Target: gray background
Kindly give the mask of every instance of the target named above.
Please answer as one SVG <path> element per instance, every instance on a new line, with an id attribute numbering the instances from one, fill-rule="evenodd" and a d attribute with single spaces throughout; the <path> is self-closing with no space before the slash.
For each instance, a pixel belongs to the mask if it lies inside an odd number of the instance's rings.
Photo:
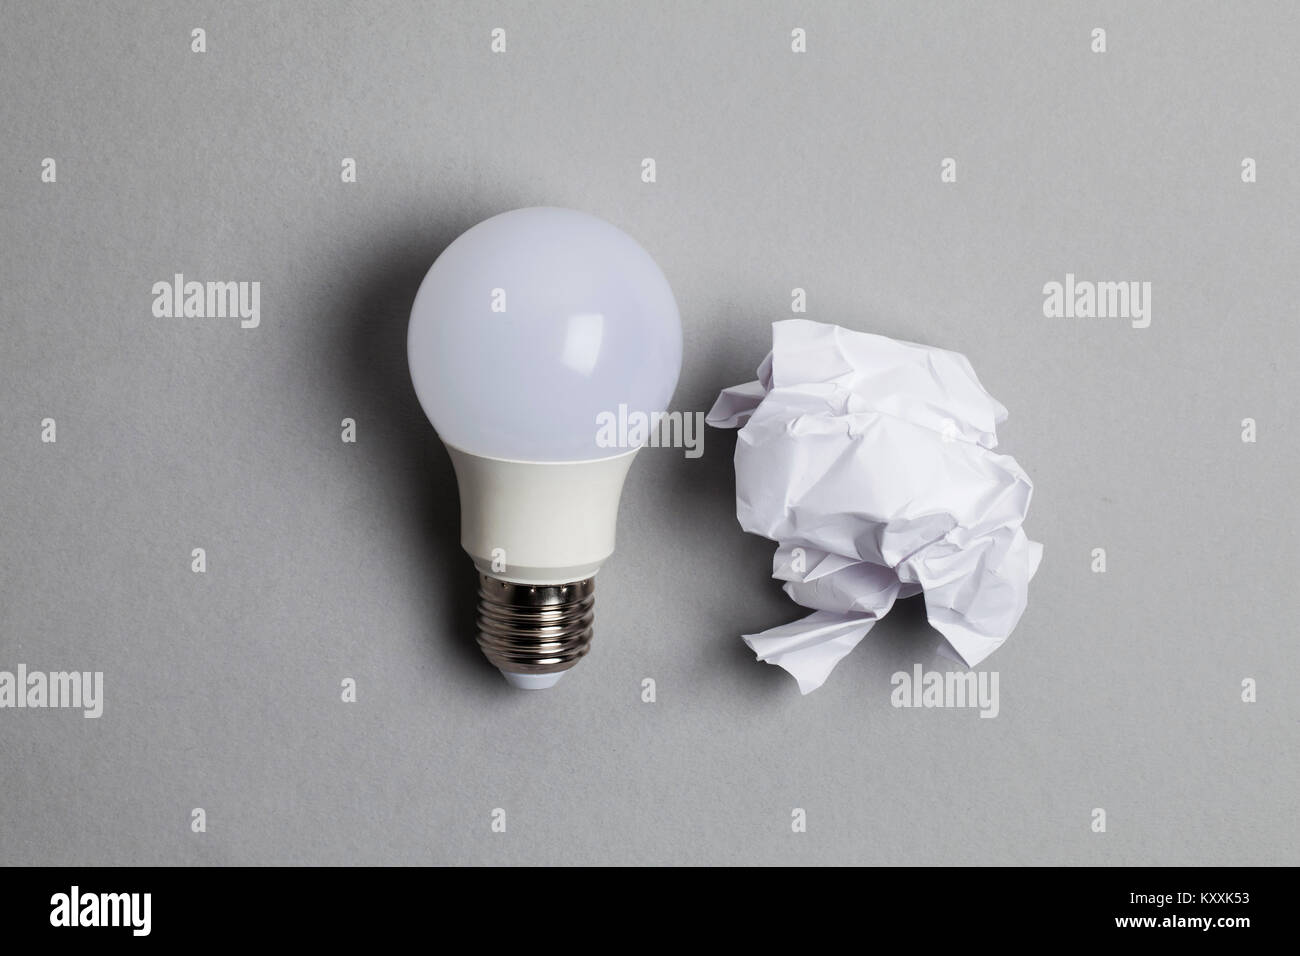
<path id="1" fill-rule="evenodd" d="M 104 670 L 106 713 L 0 710 L 0 863 L 1297 863 L 1296 401 L 1300 28 L 1295 4 L 460 4 L 5 4 L 0 32 L 0 191 L 5 255 L 0 293 L 0 668 Z M 914 664 L 948 669 L 916 600 L 897 608 L 810 697 L 786 673 L 754 661 L 738 637 L 800 616 L 769 576 L 773 544 L 741 533 L 733 516 L 732 433 L 710 431 L 702 460 L 665 450 L 643 452 L 625 491 L 617 553 L 600 575 L 595 650 L 554 692 L 516 693 L 481 658 L 472 638 L 473 571 L 457 544 L 457 499 L 449 462 L 414 400 L 405 368 L 404 325 L 419 278 L 449 240 L 485 216 L 533 203 L 573 206 L 607 217 L 643 242 L 671 278 L 685 322 L 686 361 L 674 408 L 705 411 L 720 388 L 750 379 L 796 286 L 808 289 L 809 318 L 962 350 L 1012 415 L 1000 437 L 1037 483 L 1027 529 L 1046 551 L 1018 632 L 981 667 L 1001 673 L 1001 715 L 891 708 L 889 676 Z M 244 332 L 233 319 L 154 319 L 150 285 L 173 276 L 262 281 L 262 327 Z M 1088 279 L 1152 281 L 1153 323 L 1043 318 L 1041 286 L 1070 271 Z M 340 183 L 342 157 L 358 159 L 359 183 Z M 939 183 L 944 156 L 958 159 L 959 183 Z M 43 157 L 58 159 L 58 184 L 39 182 Z M 358 420 L 358 444 L 339 441 L 342 417 Z M 508 29 L 508 54 L 488 51 L 495 26 Z M 58 420 L 58 444 L 39 442 L 43 417 Z M 1258 183 L 1239 181 L 1243 156 L 1259 161 Z M 1108 29 L 1108 53 L 1090 52 L 1092 27 Z M 188 52 L 194 26 L 207 29 L 208 53 Z M 1109 573 L 1090 572 L 1092 548 L 1107 548 Z M 1259 703 L 1240 702 L 1242 678 L 1259 681 Z M 190 572 L 191 548 L 207 548 L 207 574 Z M 808 30 L 808 53 L 789 52 L 794 26 Z M 190 833 L 192 807 L 207 810 L 208 833 Z M 657 679 L 658 703 L 641 703 L 641 678 Z M 358 703 L 339 701 L 344 676 L 358 680 Z M 658 183 L 639 181 L 644 156 L 657 159 Z M 1092 807 L 1107 809 L 1108 832 L 1090 832 Z M 808 833 L 791 833 L 791 808 L 807 810 Z M 1260 423 L 1256 445 L 1239 440 L 1246 416 Z M 507 809 L 508 833 L 489 831 L 494 807 Z"/>

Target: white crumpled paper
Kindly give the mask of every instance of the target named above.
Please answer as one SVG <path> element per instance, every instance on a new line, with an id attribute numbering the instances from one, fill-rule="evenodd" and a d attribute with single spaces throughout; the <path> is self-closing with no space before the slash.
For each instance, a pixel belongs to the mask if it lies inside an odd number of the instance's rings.
<path id="1" fill-rule="evenodd" d="M 740 427 L 735 454 L 737 517 L 744 530 L 778 541 L 772 572 L 793 600 L 815 612 L 798 621 L 743 638 L 760 659 L 789 670 L 804 694 L 816 689 L 898 598 L 924 593 L 928 619 L 968 666 L 974 667 L 1004 642 L 1026 608 L 1028 584 L 1039 566 L 1043 546 L 1028 539 L 1022 528 L 1032 494 L 1032 482 L 1012 457 L 996 453 L 995 427 L 1007 419 L 1007 410 L 984 390 L 963 354 L 805 320 L 773 322 L 773 349 L 758 369 L 759 380 L 723 390 L 706 420 L 713 426 Z"/>

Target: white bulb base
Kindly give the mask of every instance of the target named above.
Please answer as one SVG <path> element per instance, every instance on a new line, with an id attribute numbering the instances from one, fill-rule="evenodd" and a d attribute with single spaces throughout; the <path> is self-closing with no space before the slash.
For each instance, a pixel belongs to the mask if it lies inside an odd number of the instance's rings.
<path id="1" fill-rule="evenodd" d="M 543 585 L 565 584 L 592 577 L 614 550 L 618 509 L 623 485 L 637 449 L 603 459 L 566 462 L 529 462 L 477 456 L 449 445 L 447 449 L 457 477 L 461 508 L 461 544 L 481 573 L 512 583 Z"/>

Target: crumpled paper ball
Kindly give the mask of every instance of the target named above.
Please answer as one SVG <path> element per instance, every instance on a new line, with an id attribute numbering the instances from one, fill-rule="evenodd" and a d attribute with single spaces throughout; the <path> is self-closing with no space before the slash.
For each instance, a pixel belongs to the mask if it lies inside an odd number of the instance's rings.
<path id="1" fill-rule="evenodd" d="M 815 612 L 800 620 L 743 638 L 758 658 L 790 671 L 804 694 L 816 689 L 898 598 L 923 593 L 928 619 L 969 667 L 977 665 L 1009 637 L 1026 607 L 1029 582 L 1040 564 L 1043 546 L 1028 539 L 1022 527 L 1032 496 L 1032 481 L 1012 457 L 997 453 L 996 427 L 1007 419 L 1007 410 L 984 390 L 964 355 L 806 320 L 773 322 L 773 349 L 758 368 L 759 380 L 723 390 L 706 419 L 711 426 L 739 429 L 735 455 L 738 518 L 743 530 L 777 541 L 772 573 L 793 600 Z"/>

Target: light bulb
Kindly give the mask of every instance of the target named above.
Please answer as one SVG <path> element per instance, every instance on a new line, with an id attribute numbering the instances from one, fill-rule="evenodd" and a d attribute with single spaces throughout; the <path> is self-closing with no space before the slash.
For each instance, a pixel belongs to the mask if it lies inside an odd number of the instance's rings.
<path id="1" fill-rule="evenodd" d="M 414 301 L 408 332 L 408 361 L 416 395 L 452 459 L 460 492 L 462 545 L 479 572 L 478 642 L 487 657 L 516 688 L 549 688 L 588 651 L 592 635 L 594 576 L 613 551 L 619 499 L 636 448 L 602 447 L 601 416 L 640 412 L 648 416 L 666 410 L 680 372 L 682 343 L 678 309 L 667 279 L 648 253 L 627 234 L 597 217 L 567 209 L 536 207 L 504 212 L 469 229 L 447 247 L 427 272 Z"/>

